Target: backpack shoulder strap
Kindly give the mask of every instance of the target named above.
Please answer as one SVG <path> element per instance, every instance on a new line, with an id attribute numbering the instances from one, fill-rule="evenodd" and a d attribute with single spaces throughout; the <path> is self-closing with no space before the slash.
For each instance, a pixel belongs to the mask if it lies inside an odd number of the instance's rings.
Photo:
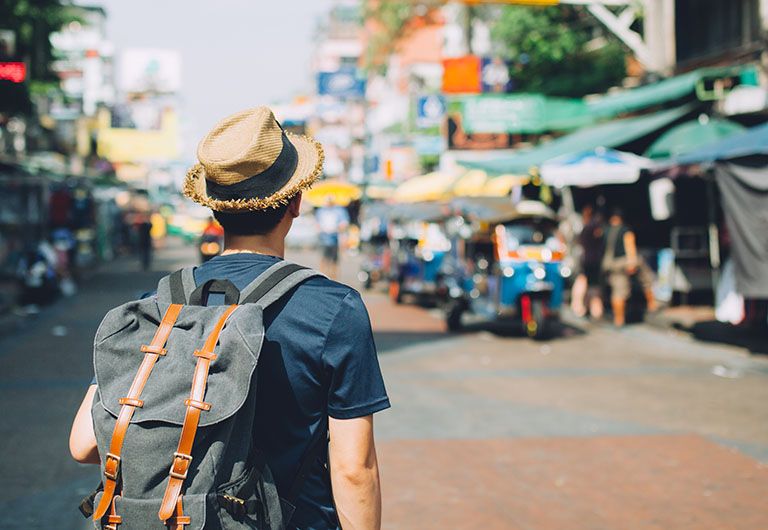
<path id="1" fill-rule="evenodd" d="M 187 304 L 191 293 L 196 289 L 196 285 L 194 277 L 194 266 L 188 266 L 164 277 L 159 281 L 157 291 L 159 303 L 164 305 L 173 304 Z"/>
<path id="2" fill-rule="evenodd" d="M 321 272 L 287 261 L 282 261 L 267 269 L 241 291 L 238 304 L 257 303 L 263 308 L 265 308 L 279 299 L 289 291 L 301 283 L 312 277 L 325 277 Z"/>

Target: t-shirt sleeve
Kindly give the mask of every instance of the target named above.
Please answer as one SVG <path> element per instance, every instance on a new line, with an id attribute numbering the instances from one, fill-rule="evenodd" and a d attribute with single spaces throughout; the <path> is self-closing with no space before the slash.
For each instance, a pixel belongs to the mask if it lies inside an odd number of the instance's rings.
<path id="1" fill-rule="evenodd" d="M 381 373 L 368 314 L 360 296 L 356 291 L 351 290 L 341 302 L 328 333 L 323 354 L 323 360 L 329 377 L 328 400 L 328 414 L 335 419 L 347 419 L 365 416 L 390 407 Z"/>

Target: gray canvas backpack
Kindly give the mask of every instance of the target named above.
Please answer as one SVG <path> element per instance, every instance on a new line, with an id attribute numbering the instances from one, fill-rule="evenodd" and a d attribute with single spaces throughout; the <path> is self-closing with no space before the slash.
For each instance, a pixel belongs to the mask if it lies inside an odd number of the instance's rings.
<path id="1" fill-rule="evenodd" d="M 94 343 L 94 361 L 98 390 L 91 412 L 103 471 L 102 487 L 93 500 L 94 527 L 115 530 L 181 530 L 250 528 L 263 529 L 285 529 L 312 462 L 327 444 L 327 424 L 323 424 L 300 464 L 298 474 L 288 491 L 278 494 L 273 477 L 253 439 L 258 361 L 264 334 L 262 311 L 306 280 L 321 273 L 283 260 L 268 269 L 240 293 L 229 280 L 212 280 L 196 287 L 191 266 L 161 279 L 156 297 L 126 303 L 110 311 L 99 326 Z M 226 303 L 222 306 L 205 306 L 209 293 L 224 293 Z"/>

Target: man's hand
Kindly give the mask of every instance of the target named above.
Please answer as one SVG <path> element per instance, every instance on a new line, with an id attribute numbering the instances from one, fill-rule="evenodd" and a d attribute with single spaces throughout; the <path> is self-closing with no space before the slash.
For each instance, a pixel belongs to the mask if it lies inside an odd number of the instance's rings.
<path id="1" fill-rule="evenodd" d="M 341 525 L 344 530 L 378 530 L 381 525 L 381 498 L 378 468 L 373 435 L 373 416 L 369 415 L 364 417 L 344 420 L 329 418 L 330 445 L 329 450 L 330 470 L 334 500 Z"/>
<path id="2" fill-rule="evenodd" d="M 97 448 L 97 444 L 93 428 L 91 413 L 91 408 L 95 394 L 97 389 L 97 385 L 91 385 L 88 390 L 80 406 L 73 423 L 69 443 L 70 451 L 73 458 L 77 461 L 83 463 L 100 464 L 100 459 Z"/>

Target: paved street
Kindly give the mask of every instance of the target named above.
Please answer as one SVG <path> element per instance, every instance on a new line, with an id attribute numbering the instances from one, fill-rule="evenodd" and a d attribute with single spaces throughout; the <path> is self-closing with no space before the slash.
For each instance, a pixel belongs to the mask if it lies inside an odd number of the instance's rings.
<path id="1" fill-rule="evenodd" d="M 432 310 L 407 305 L 395 306 L 381 292 L 366 293 L 392 409 L 375 416 L 384 498 L 384 527 L 390 529 L 472 528 L 495 529 L 767 529 L 768 525 L 768 356 L 750 356 L 741 348 L 696 342 L 683 333 L 640 325 L 621 330 L 593 324 L 570 323 L 561 337 L 546 343 L 533 342 L 512 331 L 474 325 L 460 335 L 445 335 L 442 322 Z M 193 261 L 193 249 L 172 245 L 158 253 L 154 272 L 140 273 L 135 260 L 123 259 L 100 268 L 75 297 L 61 301 L 0 340 L 0 411 L 0 432 L 6 448 L 0 457 L 0 528 L 82 529 L 89 526 L 76 510 L 77 502 L 99 482 L 95 467 L 76 464 L 68 457 L 67 440 L 70 421 L 91 377 L 91 341 L 104 311 L 149 289 L 164 272 Z M 342 279 L 354 281 L 354 258 L 342 262 Z M 315 255 L 295 252 L 287 257 L 315 265 Z"/>

